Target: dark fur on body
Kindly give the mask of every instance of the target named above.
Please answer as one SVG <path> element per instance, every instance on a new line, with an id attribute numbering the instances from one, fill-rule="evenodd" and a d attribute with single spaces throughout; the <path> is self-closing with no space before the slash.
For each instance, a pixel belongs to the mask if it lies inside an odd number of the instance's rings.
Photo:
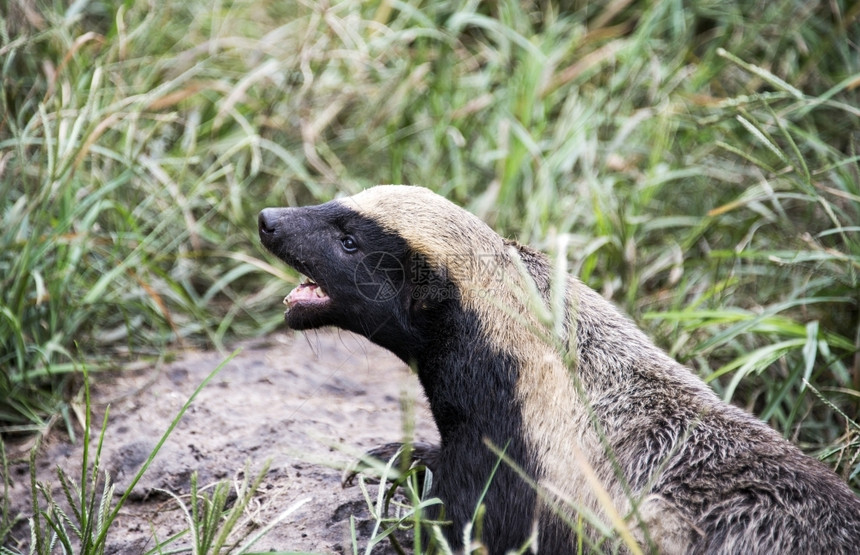
<path id="1" fill-rule="evenodd" d="M 433 493 L 442 499 L 451 525 L 445 532 L 452 547 L 462 548 L 462 533 L 499 458 L 486 445 L 496 445 L 549 495 L 543 499 L 507 463 L 500 464 L 486 494 L 482 540 L 493 554 L 522 546 L 537 528 L 537 548 L 544 553 L 572 552 L 577 538 L 554 512 L 607 514 L 588 476 L 594 474 L 640 542 L 668 553 L 853 553 L 860 547 L 860 501 L 834 473 L 798 450 L 759 420 L 723 402 L 698 378 L 659 349 L 608 302 L 574 278 L 567 280 L 565 324 L 553 333 L 535 313 L 552 304 L 551 266 L 545 255 L 499 237 L 476 217 L 423 188 L 381 185 L 353 197 L 313 207 L 264 210 L 260 216 L 260 239 L 273 253 L 315 281 L 331 300 L 318 306 L 295 306 L 286 313 L 287 324 L 298 330 L 330 325 L 361 333 L 415 366 L 442 439 L 438 451 L 428 452 L 434 471 Z M 393 295 L 373 299 L 361 290 L 383 275 L 393 282 Z M 345 237 L 353 238 L 356 250 L 343 248 Z M 536 290 L 540 308 L 528 295 Z"/>

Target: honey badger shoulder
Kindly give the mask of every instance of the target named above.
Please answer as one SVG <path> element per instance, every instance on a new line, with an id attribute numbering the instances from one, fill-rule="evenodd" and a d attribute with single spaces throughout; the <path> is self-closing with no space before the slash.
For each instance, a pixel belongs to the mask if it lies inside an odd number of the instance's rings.
<path id="1" fill-rule="evenodd" d="M 261 240 L 272 252 L 310 278 L 287 296 L 287 324 L 297 329 L 336 325 L 362 334 L 415 365 L 441 436 L 441 446 L 431 451 L 434 467 L 433 493 L 444 501 L 448 542 L 462 549 L 462 534 L 481 499 L 485 505 L 482 539 L 493 554 L 524 545 L 535 531 L 540 552 L 570 552 L 577 546 L 571 525 L 578 513 L 610 522 L 595 490 L 595 476 L 638 540 L 666 552 L 851 552 L 860 541 L 860 501 L 840 479 L 818 462 L 807 457 L 758 420 L 720 401 L 703 382 L 662 352 L 610 304 L 572 277 L 563 285 L 567 319 L 559 330 L 539 317 L 558 296 L 551 291 L 551 265 L 543 254 L 501 238 L 478 218 L 424 188 L 380 185 L 351 197 L 312 207 L 263 210 L 259 219 Z M 500 464 L 490 444 L 503 451 L 510 464 Z M 522 472 L 544 493 L 540 498 L 518 472 Z M 596 538 L 595 527 L 586 526 L 583 542 Z"/>

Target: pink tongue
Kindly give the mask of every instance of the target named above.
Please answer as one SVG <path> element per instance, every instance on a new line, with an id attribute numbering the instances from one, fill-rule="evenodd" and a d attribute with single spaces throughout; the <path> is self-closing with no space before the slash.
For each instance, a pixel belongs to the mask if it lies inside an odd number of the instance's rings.
<path id="1" fill-rule="evenodd" d="M 315 293 L 319 286 L 315 284 L 300 284 L 288 294 L 284 301 L 287 306 L 290 307 L 297 303 L 318 303 L 327 301 L 327 297 L 318 297 Z"/>

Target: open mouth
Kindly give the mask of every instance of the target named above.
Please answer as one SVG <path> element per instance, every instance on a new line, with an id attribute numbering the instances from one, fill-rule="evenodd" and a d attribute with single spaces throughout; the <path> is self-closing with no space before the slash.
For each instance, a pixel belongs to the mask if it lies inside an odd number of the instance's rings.
<path id="1" fill-rule="evenodd" d="M 291 309 L 298 306 L 307 306 L 322 305 L 330 301 L 329 296 L 319 285 L 309 278 L 305 277 L 305 280 L 290 292 L 284 299 L 284 304 Z"/>

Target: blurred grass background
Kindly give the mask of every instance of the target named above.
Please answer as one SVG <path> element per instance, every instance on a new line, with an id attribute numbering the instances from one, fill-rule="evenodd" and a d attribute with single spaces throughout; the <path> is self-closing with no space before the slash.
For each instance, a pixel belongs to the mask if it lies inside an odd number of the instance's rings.
<path id="1" fill-rule="evenodd" d="M 60 414 L 72 426 L 66 401 L 80 384 L 80 366 L 112 368 L 139 357 L 158 357 L 189 342 L 219 346 L 232 339 L 267 333 L 281 326 L 285 275 L 261 252 L 255 215 L 264 206 L 315 203 L 377 183 L 424 184 L 478 214 L 503 234 L 551 251 L 565 239 L 571 265 L 583 280 L 620 305 L 674 356 L 691 366 L 725 398 L 752 411 L 860 487 L 860 283 L 860 4 L 846 0 L 531 2 L 358 2 L 226 1 L 2 0 L 0 27 L 0 433 L 42 432 Z"/>

